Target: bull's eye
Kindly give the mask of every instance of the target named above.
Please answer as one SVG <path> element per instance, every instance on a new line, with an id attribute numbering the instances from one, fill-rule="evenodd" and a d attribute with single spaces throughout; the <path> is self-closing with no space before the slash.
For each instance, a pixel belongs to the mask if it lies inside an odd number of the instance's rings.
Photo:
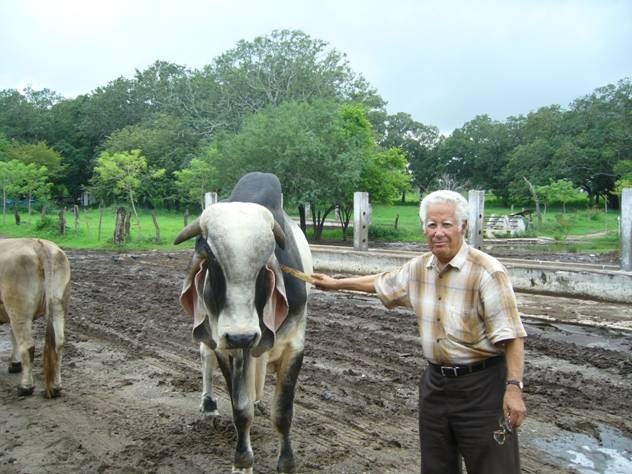
<path id="1" fill-rule="evenodd" d="M 263 309 L 265 305 L 269 291 L 268 286 L 268 280 L 266 277 L 266 268 L 264 265 L 259 272 L 255 284 L 255 307 L 259 315 L 263 315 Z"/>
<path id="2" fill-rule="evenodd" d="M 218 261 L 209 248 L 208 249 L 207 259 L 208 269 L 208 281 L 204 288 L 204 299 L 210 311 L 214 314 L 218 314 L 224 306 L 226 297 L 226 280 L 222 269 Z"/>

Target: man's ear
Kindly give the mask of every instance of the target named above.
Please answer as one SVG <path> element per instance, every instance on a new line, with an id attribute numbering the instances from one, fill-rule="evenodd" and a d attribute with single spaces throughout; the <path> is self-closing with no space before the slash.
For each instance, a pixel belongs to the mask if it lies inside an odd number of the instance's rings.
<path id="1" fill-rule="evenodd" d="M 464 220 L 462 224 L 462 231 L 465 233 L 467 233 L 468 227 L 468 221 L 466 220 Z"/>

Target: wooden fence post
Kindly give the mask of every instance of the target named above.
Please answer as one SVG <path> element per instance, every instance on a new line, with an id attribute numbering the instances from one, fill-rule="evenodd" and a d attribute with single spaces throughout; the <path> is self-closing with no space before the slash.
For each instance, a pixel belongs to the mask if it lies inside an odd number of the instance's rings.
<path id="1" fill-rule="evenodd" d="M 113 239 L 115 245 L 123 245 L 125 241 L 125 232 L 126 212 L 123 207 L 119 207 L 116 212 L 116 218 Z"/>
<path id="2" fill-rule="evenodd" d="M 484 213 L 484 204 L 485 192 L 478 190 L 470 190 L 468 194 L 469 209 L 468 224 L 468 242 L 470 246 L 479 249 L 482 247 L 483 237 Z"/>
<path id="3" fill-rule="evenodd" d="M 61 236 L 65 235 L 66 225 L 65 213 L 66 209 L 65 208 L 61 208 L 58 215 L 59 215 L 59 231 Z"/>
<path id="4" fill-rule="evenodd" d="M 205 208 L 209 206 L 218 202 L 218 196 L 216 192 L 206 192 L 204 196 L 204 198 Z"/>
<path id="5" fill-rule="evenodd" d="M 21 219 L 17 205 L 18 204 L 14 204 L 14 211 L 15 223 L 18 227 L 20 225 L 21 221 Z"/>
<path id="6" fill-rule="evenodd" d="M 354 192 L 354 249 L 364 251 L 368 250 L 368 231 L 370 219 L 369 192 Z"/>
<path id="7" fill-rule="evenodd" d="M 620 222 L 621 230 L 621 268 L 625 271 L 632 271 L 632 188 L 625 188 L 622 190 L 621 201 L 621 217 Z"/>
<path id="8" fill-rule="evenodd" d="M 79 232 L 80 225 L 79 222 L 80 218 L 79 207 L 78 205 L 74 205 L 73 208 L 74 220 L 74 224 L 75 232 Z"/>

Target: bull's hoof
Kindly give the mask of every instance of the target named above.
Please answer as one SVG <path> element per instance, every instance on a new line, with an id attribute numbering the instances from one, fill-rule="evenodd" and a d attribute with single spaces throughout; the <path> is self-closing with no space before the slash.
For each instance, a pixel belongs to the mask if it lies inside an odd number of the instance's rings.
<path id="1" fill-rule="evenodd" d="M 61 395 L 62 389 L 61 387 L 54 387 L 49 391 L 44 390 L 44 397 L 50 399 L 59 397 Z"/>
<path id="2" fill-rule="evenodd" d="M 293 453 L 288 453 L 290 454 L 281 455 L 278 460 L 277 467 L 277 472 L 279 473 L 294 474 L 296 471 L 296 464 L 295 459 Z"/>
<path id="3" fill-rule="evenodd" d="M 10 374 L 17 373 L 21 373 L 22 371 L 22 366 L 21 362 L 11 362 L 9 365 L 8 369 L 8 373 L 12 373 Z"/>
<path id="4" fill-rule="evenodd" d="M 216 401 L 210 397 L 206 396 L 202 398 L 202 402 L 200 407 L 200 411 L 208 415 L 213 416 L 218 416 L 219 414 Z"/>
<path id="5" fill-rule="evenodd" d="M 240 468 L 233 466 L 231 472 L 233 474 L 253 474 L 253 469 L 252 467 L 248 468 Z"/>
<path id="6" fill-rule="evenodd" d="M 239 451 L 235 452 L 232 468 L 232 473 L 245 474 L 253 474 L 254 456 L 252 450 L 248 449 L 248 450 L 240 452 Z"/>
<path id="7" fill-rule="evenodd" d="M 34 392 L 34 386 L 29 387 L 31 388 L 27 388 L 20 386 L 17 387 L 17 392 L 18 396 L 29 396 L 33 394 Z"/>

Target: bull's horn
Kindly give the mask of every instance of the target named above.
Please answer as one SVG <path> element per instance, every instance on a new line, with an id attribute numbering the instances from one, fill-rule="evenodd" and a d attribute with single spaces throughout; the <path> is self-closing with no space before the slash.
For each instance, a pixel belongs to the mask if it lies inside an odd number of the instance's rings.
<path id="1" fill-rule="evenodd" d="M 198 218 L 195 221 L 185 227 L 177 236 L 174 242 L 175 246 L 180 243 L 193 237 L 201 234 L 201 227 Z"/>
<path id="2" fill-rule="evenodd" d="M 284 250 L 285 248 L 286 243 L 286 239 L 285 234 L 283 230 L 276 220 L 274 220 L 273 228 L 272 229 L 276 242 L 279 246 L 280 248 Z"/>

